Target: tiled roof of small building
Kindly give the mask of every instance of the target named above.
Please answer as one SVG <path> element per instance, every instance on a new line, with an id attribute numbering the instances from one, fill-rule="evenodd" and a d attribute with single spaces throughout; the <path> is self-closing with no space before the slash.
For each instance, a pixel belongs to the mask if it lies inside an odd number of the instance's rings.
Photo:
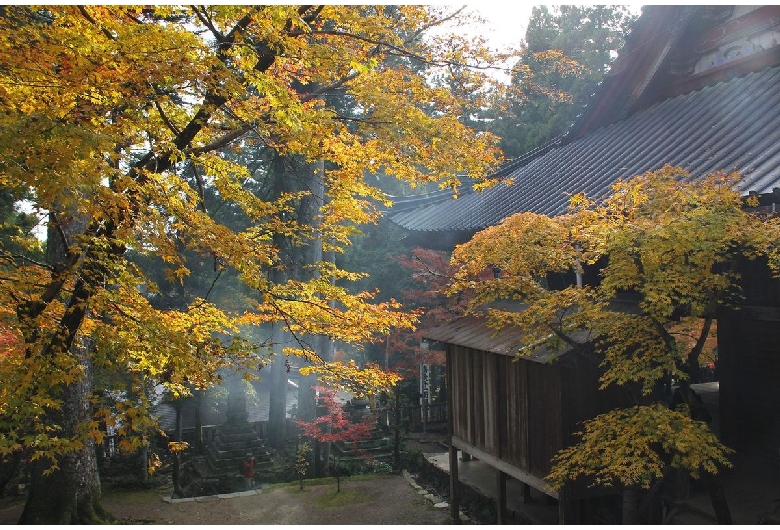
<path id="1" fill-rule="evenodd" d="M 559 139 L 533 156 L 508 162 L 496 173 L 512 180 L 512 185 L 499 184 L 480 193 L 467 188 L 455 200 L 450 195 L 434 194 L 426 200 L 410 199 L 398 201 L 389 213 L 390 220 L 408 230 L 424 232 L 447 231 L 473 231 L 497 224 L 506 217 L 518 212 L 532 212 L 550 215 L 565 214 L 571 194 L 582 192 L 594 198 L 608 194 L 612 182 L 660 168 L 666 164 L 686 168 L 694 178 L 719 170 L 740 172 L 744 179 L 739 189 L 742 193 L 768 194 L 780 186 L 780 66 L 754 72 L 663 101 L 626 119 L 569 142 Z"/>
<path id="2" fill-rule="evenodd" d="M 426 331 L 424 337 L 428 339 L 441 342 L 512 357 L 522 354 L 525 360 L 538 363 L 547 363 L 569 351 L 569 347 L 558 350 L 549 349 L 545 346 L 540 346 L 523 351 L 518 350 L 518 344 L 522 344 L 523 332 L 517 327 L 506 327 L 500 331 L 490 328 L 483 317 L 467 316 Z"/>

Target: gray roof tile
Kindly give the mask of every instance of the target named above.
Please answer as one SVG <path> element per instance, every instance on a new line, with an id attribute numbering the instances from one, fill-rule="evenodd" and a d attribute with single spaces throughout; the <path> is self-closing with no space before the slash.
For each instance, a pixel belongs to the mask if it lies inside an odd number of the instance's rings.
<path id="1" fill-rule="evenodd" d="M 739 171 L 744 179 L 740 186 L 740 192 L 771 193 L 780 183 L 780 67 L 771 67 L 663 101 L 626 119 L 574 140 L 561 137 L 534 152 L 506 164 L 495 173 L 514 180 L 512 185 L 501 184 L 477 194 L 470 188 L 462 191 L 459 199 L 434 193 L 428 200 L 409 199 L 400 201 L 389 211 L 389 218 L 395 223 L 411 231 L 473 231 L 497 224 L 507 216 L 524 211 L 552 215 L 566 213 L 569 195 L 582 192 L 592 197 L 601 197 L 608 193 L 613 182 L 659 168 L 666 164 L 685 167 L 694 179 L 717 170 Z"/>

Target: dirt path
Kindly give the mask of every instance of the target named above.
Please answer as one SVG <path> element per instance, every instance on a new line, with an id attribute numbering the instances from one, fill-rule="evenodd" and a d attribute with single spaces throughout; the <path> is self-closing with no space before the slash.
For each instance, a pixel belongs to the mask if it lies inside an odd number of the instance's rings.
<path id="1" fill-rule="evenodd" d="M 213 498 L 185 502 L 169 503 L 161 499 L 170 492 L 160 490 L 106 491 L 104 495 L 104 507 L 123 524 L 287 524 L 292 525 L 315 524 L 405 524 L 426 525 L 449 524 L 449 509 L 436 508 L 426 499 L 402 476 L 373 475 L 368 477 L 354 477 L 342 481 L 340 493 L 336 492 L 336 484 L 306 485 L 301 492 L 297 486 L 274 485 L 255 495 L 219 499 Z M 0 524 L 15 524 L 22 509 L 21 500 L 13 504 L 0 506 Z"/>

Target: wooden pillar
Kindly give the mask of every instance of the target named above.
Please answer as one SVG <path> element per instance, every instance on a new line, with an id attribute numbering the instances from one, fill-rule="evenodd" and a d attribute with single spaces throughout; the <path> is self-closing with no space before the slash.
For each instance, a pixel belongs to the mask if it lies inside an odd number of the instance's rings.
<path id="1" fill-rule="evenodd" d="M 460 499 L 458 469 L 458 450 L 453 443 L 454 427 L 454 412 L 455 404 L 453 374 L 452 370 L 453 364 L 453 347 L 448 344 L 446 354 L 446 369 L 448 401 L 447 414 L 447 418 L 449 441 L 449 455 L 450 485 L 449 489 L 450 497 L 450 512 L 452 524 L 460 524 Z"/>
<path id="2" fill-rule="evenodd" d="M 623 492 L 622 523 L 624 525 L 637 525 L 639 520 L 638 517 L 639 492 L 634 488 L 630 487 L 626 487 Z"/>
<path id="3" fill-rule="evenodd" d="M 508 475 L 499 469 L 496 469 L 497 495 L 496 501 L 497 519 L 497 524 L 502 525 L 507 523 L 507 481 Z"/>
<path id="4" fill-rule="evenodd" d="M 531 496 L 531 486 L 525 483 L 521 483 L 521 499 L 523 504 L 530 503 L 532 499 Z"/>
<path id="5" fill-rule="evenodd" d="M 454 445 L 450 444 L 449 453 L 450 481 L 450 511 L 452 524 L 460 524 L 459 508 L 460 502 L 459 482 L 458 473 L 458 459 L 457 455 L 458 451 Z"/>
<path id="6" fill-rule="evenodd" d="M 579 500 L 573 499 L 568 491 L 564 488 L 559 491 L 558 503 L 559 523 L 565 525 L 579 524 Z"/>

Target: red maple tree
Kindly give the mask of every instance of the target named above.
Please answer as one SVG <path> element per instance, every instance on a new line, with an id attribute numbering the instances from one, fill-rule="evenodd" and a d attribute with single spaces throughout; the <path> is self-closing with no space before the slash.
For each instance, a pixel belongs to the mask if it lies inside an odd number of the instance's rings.
<path id="1" fill-rule="evenodd" d="M 393 258 L 402 267 L 410 271 L 412 279 L 418 284 L 419 288 L 406 290 L 401 293 L 401 299 L 406 307 L 419 311 L 420 317 L 416 332 L 399 331 L 391 334 L 388 346 L 389 365 L 399 374 L 413 374 L 413 377 L 419 377 L 419 361 L 421 353 L 425 358 L 425 364 L 443 366 L 445 362 L 444 352 L 436 350 L 421 351 L 420 344 L 426 331 L 446 323 L 464 314 L 470 293 L 461 293 L 456 297 L 450 297 L 446 294 L 456 269 L 450 262 L 450 253 L 418 247 L 412 250 L 410 254 L 403 254 Z M 486 276 L 493 274 L 489 271 L 484 272 Z"/>
<path id="2" fill-rule="evenodd" d="M 0 354 L 5 354 L 7 355 L 19 351 L 22 344 L 22 341 L 18 334 L 7 328 L 0 326 Z"/>
<path id="3" fill-rule="evenodd" d="M 322 443 L 356 442 L 370 439 L 377 420 L 373 414 L 367 414 L 355 422 L 351 416 L 337 399 L 337 392 L 333 389 L 321 386 L 316 386 L 315 390 L 319 395 L 320 408 L 324 409 L 325 413 L 310 421 L 296 420 L 296 424 L 301 428 L 303 435 Z M 340 478 L 342 473 L 338 472 L 339 466 L 339 459 L 338 454 L 334 452 L 335 456 L 334 468 L 337 481 L 337 492 L 340 492 Z M 351 453 L 366 459 L 372 458 L 363 451 L 356 450 Z"/>

